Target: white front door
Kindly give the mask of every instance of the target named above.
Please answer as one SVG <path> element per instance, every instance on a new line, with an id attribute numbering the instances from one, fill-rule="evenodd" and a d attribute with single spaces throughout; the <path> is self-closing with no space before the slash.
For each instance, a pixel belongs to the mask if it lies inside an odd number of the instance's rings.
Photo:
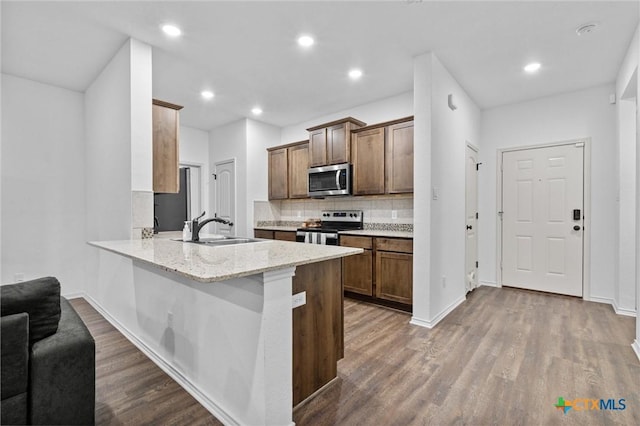
<path id="1" fill-rule="evenodd" d="M 215 216 L 233 222 L 234 226 L 229 226 L 215 222 L 215 234 L 235 235 L 235 224 L 236 220 L 235 215 L 235 160 L 228 160 L 219 163 L 215 163 L 214 176 L 214 185 L 215 197 L 214 195 Z"/>
<path id="2" fill-rule="evenodd" d="M 502 152 L 502 285 L 576 296 L 583 296 L 583 281 L 584 169 L 584 142 L 564 145 Z"/>
<path id="3" fill-rule="evenodd" d="M 466 213 L 466 238 L 465 255 L 466 291 L 469 292 L 478 286 L 478 279 L 477 275 L 478 263 L 477 248 L 478 198 L 477 175 L 478 171 L 477 164 L 477 151 L 471 145 L 467 145 L 466 152 L 466 201 L 465 205 Z"/>

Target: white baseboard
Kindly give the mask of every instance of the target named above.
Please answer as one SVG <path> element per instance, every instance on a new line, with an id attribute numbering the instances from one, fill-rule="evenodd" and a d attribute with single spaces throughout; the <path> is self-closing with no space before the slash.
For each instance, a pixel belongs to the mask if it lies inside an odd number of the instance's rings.
<path id="1" fill-rule="evenodd" d="M 500 288 L 500 287 L 496 282 L 488 281 L 479 281 L 480 286 L 484 286 Z"/>
<path id="2" fill-rule="evenodd" d="M 454 302 L 438 314 L 431 320 L 426 320 L 417 318 L 413 315 L 409 323 L 411 324 L 427 328 L 433 328 L 441 321 L 451 312 L 462 303 L 466 300 L 466 296 L 462 295 L 459 299 Z"/>
<path id="3" fill-rule="evenodd" d="M 625 316 L 636 317 L 636 312 L 635 310 L 618 307 L 614 299 L 609 298 L 605 298 L 597 296 L 591 296 L 589 301 L 598 303 L 602 303 L 611 305 L 613 309 L 616 314 Z"/>
<path id="4" fill-rule="evenodd" d="M 85 298 L 86 296 L 84 293 L 80 292 L 75 292 L 77 293 L 62 294 L 62 296 L 69 300 L 80 298 Z"/>
<path id="5" fill-rule="evenodd" d="M 104 309 L 100 305 L 97 301 L 85 294 L 81 296 L 108 321 L 112 325 L 155 364 L 180 385 L 186 391 L 192 396 L 207 410 L 220 421 L 226 425 L 239 425 L 240 423 L 206 395 L 194 384 L 181 373 L 177 370 L 161 356 L 139 339 Z"/>
<path id="6" fill-rule="evenodd" d="M 636 312 L 634 309 L 630 309 L 619 307 L 614 299 L 612 303 L 613 308 L 616 314 L 625 316 L 636 317 Z"/>
<path id="7" fill-rule="evenodd" d="M 631 345 L 635 353 L 639 360 L 640 360 L 640 341 L 637 339 L 635 339 L 633 343 Z"/>

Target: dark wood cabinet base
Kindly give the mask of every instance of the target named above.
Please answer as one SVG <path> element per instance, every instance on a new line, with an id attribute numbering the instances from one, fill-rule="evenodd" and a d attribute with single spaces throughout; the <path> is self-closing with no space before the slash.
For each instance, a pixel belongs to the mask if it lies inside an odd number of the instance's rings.
<path id="1" fill-rule="evenodd" d="M 349 298 L 366 302 L 395 309 L 400 310 L 406 312 L 412 313 L 412 305 L 409 305 L 401 303 L 368 296 L 356 293 L 345 291 L 344 296 Z"/>
<path id="2" fill-rule="evenodd" d="M 293 279 L 293 294 L 306 291 L 306 304 L 293 309 L 293 406 L 297 405 L 323 387 L 337 376 L 337 363 L 344 355 L 342 265 L 341 258 L 296 267 Z"/>

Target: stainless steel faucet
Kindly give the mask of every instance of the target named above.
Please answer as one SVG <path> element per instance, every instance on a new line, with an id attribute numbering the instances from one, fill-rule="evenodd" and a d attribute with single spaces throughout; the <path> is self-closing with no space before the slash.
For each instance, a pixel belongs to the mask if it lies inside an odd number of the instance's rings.
<path id="1" fill-rule="evenodd" d="M 206 219 L 200 222 L 200 219 L 206 214 L 205 210 L 201 215 L 196 218 L 192 219 L 191 224 L 192 236 L 191 241 L 195 242 L 199 241 L 199 233 L 202 228 L 203 227 L 210 222 L 215 222 L 223 224 L 230 226 L 234 226 L 232 222 L 228 220 L 216 217 Z"/>

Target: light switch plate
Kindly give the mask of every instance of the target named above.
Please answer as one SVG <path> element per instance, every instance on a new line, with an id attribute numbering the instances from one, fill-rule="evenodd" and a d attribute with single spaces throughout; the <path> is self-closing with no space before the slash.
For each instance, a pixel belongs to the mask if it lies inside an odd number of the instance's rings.
<path id="1" fill-rule="evenodd" d="M 397 210 L 391 210 L 391 218 L 393 219 L 397 219 Z"/>
<path id="2" fill-rule="evenodd" d="M 305 291 L 292 295 L 292 308 L 296 308 L 298 307 L 306 304 L 306 291 Z"/>

